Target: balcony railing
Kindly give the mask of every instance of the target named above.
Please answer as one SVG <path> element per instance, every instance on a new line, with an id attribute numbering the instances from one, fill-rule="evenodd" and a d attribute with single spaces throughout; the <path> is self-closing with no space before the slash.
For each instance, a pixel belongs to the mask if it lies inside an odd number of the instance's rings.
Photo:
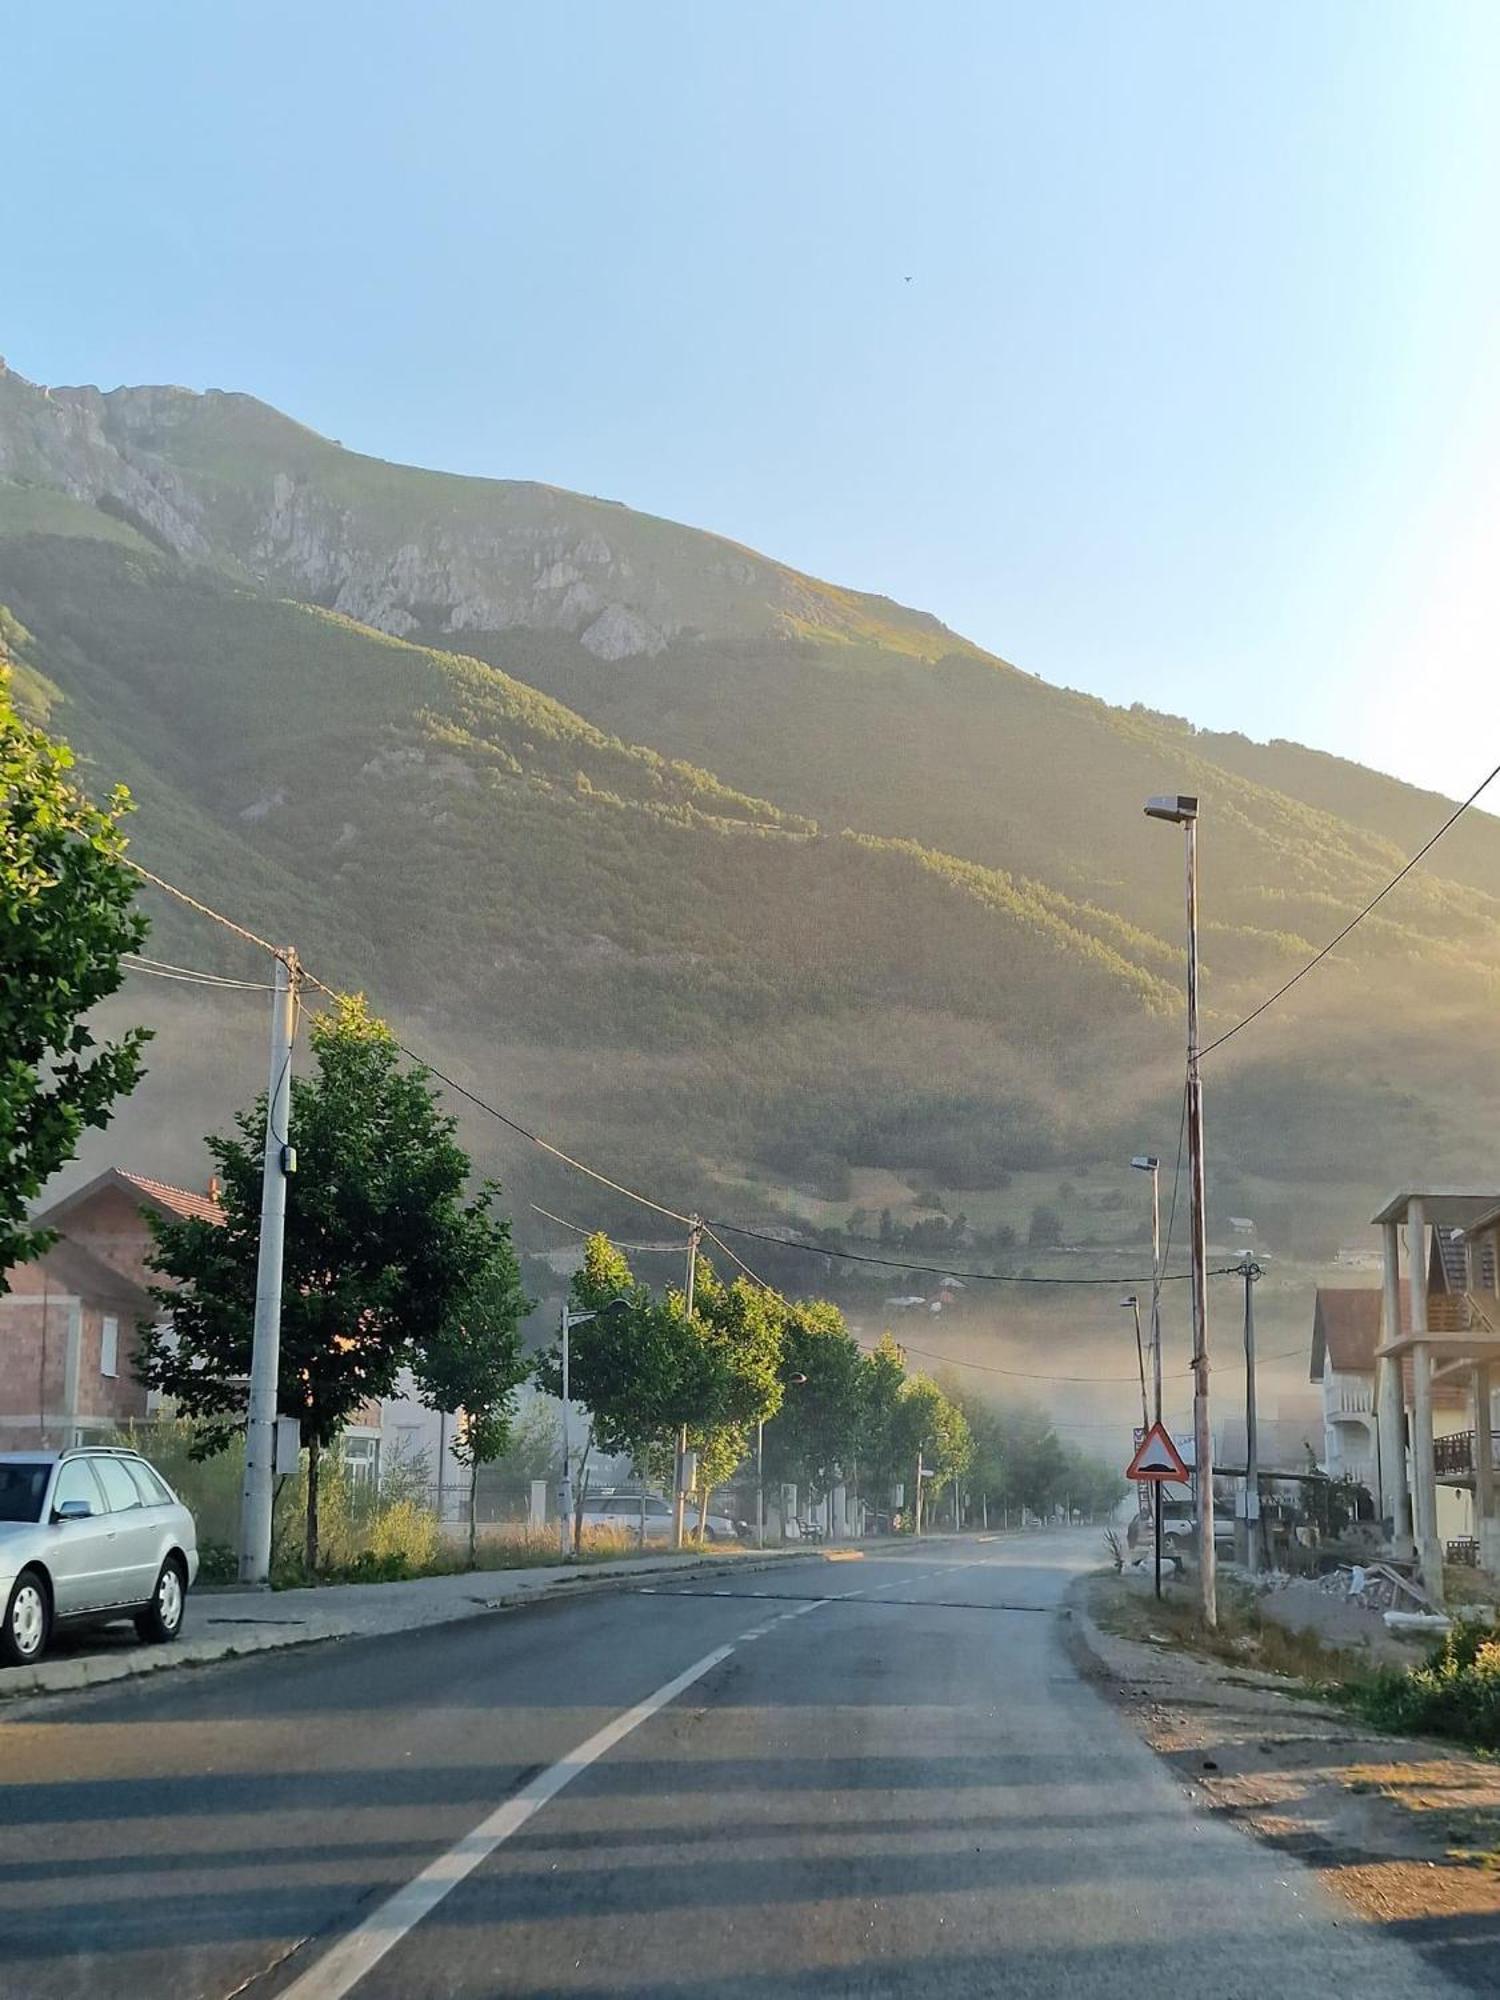
<path id="1" fill-rule="evenodd" d="M 1354 1382 L 1346 1384 L 1337 1383 L 1330 1389 L 1328 1401 L 1328 1414 L 1333 1417 L 1346 1416 L 1366 1416 L 1372 1414 L 1375 1406 L 1373 1388 L 1368 1384 Z"/>
<path id="2" fill-rule="evenodd" d="M 1474 1452 L 1475 1434 L 1472 1430 L 1448 1434 L 1434 1439 L 1434 1467 L 1438 1477 L 1472 1477 L 1474 1470 Z M 1491 1440 L 1492 1462 L 1500 1467 L 1500 1433 L 1492 1433 Z"/>

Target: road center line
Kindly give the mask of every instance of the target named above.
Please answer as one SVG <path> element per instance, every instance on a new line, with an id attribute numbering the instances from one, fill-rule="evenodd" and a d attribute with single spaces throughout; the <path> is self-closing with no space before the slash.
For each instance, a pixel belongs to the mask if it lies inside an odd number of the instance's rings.
<path id="1" fill-rule="evenodd" d="M 765 1636 L 772 1626 L 814 1611 L 831 1600 L 816 1598 L 803 1602 L 707 1654 L 535 1777 L 383 1903 L 284 1990 L 280 2000 L 340 2000 L 452 1891 L 568 1784 L 732 1654 L 737 1643 Z"/>
<path id="2" fill-rule="evenodd" d="M 733 1643 L 716 1648 L 535 1777 L 382 1904 L 282 1992 L 282 2000 L 341 2000 L 408 1932 L 570 1782 L 733 1653 Z"/>

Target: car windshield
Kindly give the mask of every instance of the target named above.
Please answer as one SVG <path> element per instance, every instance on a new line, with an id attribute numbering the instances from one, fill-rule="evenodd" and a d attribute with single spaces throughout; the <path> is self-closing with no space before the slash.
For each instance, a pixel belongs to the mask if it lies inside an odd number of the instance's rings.
<path id="1" fill-rule="evenodd" d="M 51 1468 L 46 1462 L 0 1464 L 0 1522 L 34 1523 L 40 1521 L 43 1503 Z"/>

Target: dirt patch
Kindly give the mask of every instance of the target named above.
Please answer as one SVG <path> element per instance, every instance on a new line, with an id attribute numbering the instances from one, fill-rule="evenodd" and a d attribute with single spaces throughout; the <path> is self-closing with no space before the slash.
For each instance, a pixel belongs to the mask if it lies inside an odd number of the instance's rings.
<path id="1" fill-rule="evenodd" d="M 1500 1970 L 1491 1948 L 1500 1935 L 1500 1762 L 1440 1744 L 1377 1734 L 1321 1694 L 1318 1687 L 1345 1658 L 1313 1634 L 1295 1635 L 1308 1679 L 1263 1671 L 1232 1620 L 1219 1642 L 1226 1658 L 1195 1657 L 1182 1648 L 1193 1614 L 1186 1604 L 1159 1606 L 1128 1579 L 1102 1574 L 1081 1580 L 1070 1642 L 1082 1671 L 1126 1711 L 1144 1736 L 1209 1809 L 1233 1818 L 1259 1839 L 1305 1862 L 1362 1916 L 1400 1927 L 1450 1974 L 1479 1991 L 1497 1991 Z"/>

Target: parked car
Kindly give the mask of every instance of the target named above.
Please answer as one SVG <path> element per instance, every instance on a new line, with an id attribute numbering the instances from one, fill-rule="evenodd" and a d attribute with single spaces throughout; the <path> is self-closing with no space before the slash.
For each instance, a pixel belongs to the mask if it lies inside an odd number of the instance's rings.
<path id="1" fill-rule="evenodd" d="M 584 1528 L 607 1529 L 632 1538 L 639 1534 L 643 1496 L 634 1493 L 593 1494 L 586 1498 L 582 1514 Z M 673 1529 L 673 1511 L 670 1503 L 656 1495 L 645 1495 L 646 1540 L 650 1543 L 671 1543 Z"/>
<path id="2" fill-rule="evenodd" d="M 112 1448 L 80 1448 L 72 1451 L 0 1452 L 0 1665 L 31 1664 L 40 1658 L 55 1630 L 131 1618 L 143 1642 L 175 1640 L 181 1630 L 187 1594 L 199 1570 L 194 1518 L 158 1473 L 135 1451 Z"/>
<path id="3" fill-rule="evenodd" d="M 637 1493 L 603 1493 L 586 1498 L 581 1521 L 585 1527 L 613 1529 L 630 1536 L 638 1536 L 641 1513 L 641 1495 Z M 649 1543 L 670 1543 L 673 1529 L 673 1510 L 671 1502 L 656 1495 L 646 1495 L 646 1538 Z M 745 1535 L 741 1525 L 726 1516 L 710 1513 L 705 1523 L 705 1539 L 711 1542 L 738 1540 Z M 685 1531 L 689 1537 L 697 1533 L 698 1519 L 696 1507 L 690 1503 L 685 1516 Z"/>
<path id="4" fill-rule="evenodd" d="M 1168 1498 L 1163 1505 L 1162 1536 L 1164 1554 L 1186 1553 L 1194 1543 L 1197 1530 L 1195 1504 L 1191 1498 Z M 1127 1528 L 1127 1543 L 1130 1549 L 1150 1552 L 1154 1545 L 1154 1526 L 1151 1517 L 1133 1514 Z M 1233 1543 L 1235 1531 L 1234 1517 L 1223 1507 L 1216 1505 L 1214 1524 L 1214 1546 Z"/>

